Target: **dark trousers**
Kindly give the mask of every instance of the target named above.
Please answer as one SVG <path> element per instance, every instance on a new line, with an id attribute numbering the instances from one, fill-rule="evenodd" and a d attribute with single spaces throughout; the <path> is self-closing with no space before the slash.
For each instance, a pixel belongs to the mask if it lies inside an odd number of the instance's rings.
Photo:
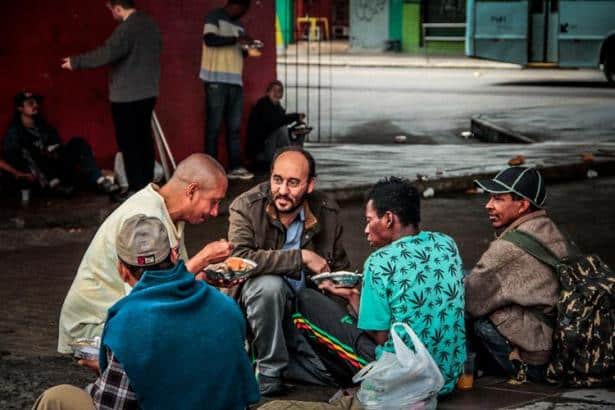
<path id="1" fill-rule="evenodd" d="M 352 385 L 352 378 L 362 367 L 375 358 L 376 343 L 372 338 L 358 328 L 356 319 L 347 312 L 346 308 L 334 300 L 313 289 L 305 289 L 297 294 L 297 312 L 293 316 L 293 323 L 309 341 L 316 353 L 340 386 L 347 387 Z"/>
<path id="2" fill-rule="evenodd" d="M 74 137 L 59 148 L 59 159 L 58 163 L 60 180 L 75 184 L 78 179 L 82 179 L 92 186 L 102 174 L 95 161 L 91 147 L 87 141 L 80 137 Z"/>
<path id="3" fill-rule="evenodd" d="M 131 102 L 111 103 L 112 115 L 116 133 L 116 139 L 119 149 L 123 155 L 125 168 L 130 190 L 136 191 L 141 189 L 153 180 L 153 171 L 155 158 L 153 138 L 151 132 L 151 124 L 152 112 L 156 103 L 156 97 Z"/>
<path id="4" fill-rule="evenodd" d="M 473 325 L 475 335 L 478 340 L 489 356 L 488 358 L 479 358 L 483 363 L 489 359 L 499 367 L 499 373 L 509 377 L 517 377 L 522 365 L 525 373 L 528 379 L 534 382 L 542 382 L 544 379 L 545 366 L 527 365 L 519 361 L 511 361 L 509 356 L 513 349 L 509 342 L 506 339 L 497 329 L 489 319 L 482 318 L 475 320 Z M 489 366 L 492 371 L 493 367 Z"/>
<path id="5" fill-rule="evenodd" d="M 240 132 L 243 102 L 243 90 L 241 86 L 221 83 L 204 83 L 205 94 L 206 98 L 206 118 L 205 141 L 206 153 L 217 159 L 218 151 L 218 137 L 223 118 L 225 120 L 226 130 L 226 140 L 229 159 L 229 167 L 231 170 L 240 166 Z"/>

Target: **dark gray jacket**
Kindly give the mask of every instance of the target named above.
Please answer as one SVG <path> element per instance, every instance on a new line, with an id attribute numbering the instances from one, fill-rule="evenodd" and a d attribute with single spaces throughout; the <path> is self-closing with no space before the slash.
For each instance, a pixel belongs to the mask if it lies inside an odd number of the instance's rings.
<path id="1" fill-rule="evenodd" d="M 158 96 L 160 72 L 160 57 L 162 46 L 161 34 L 157 25 L 152 18 L 136 10 L 124 21 L 119 24 L 103 46 L 81 55 L 70 57 L 71 63 L 74 69 L 96 68 L 110 64 L 111 69 L 109 80 L 109 98 L 111 102 L 130 102 Z"/>
<path id="2" fill-rule="evenodd" d="M 269 182 L 267 182 L 258 185 L 235 199 L 229 209 L 229 241 L 235 246 L 233 255 L 255 260 L 258 266 L 253 275 L 271 274 L 276 275 L 287 275 L 300 272 L 303 268 L 300 249 L 282 250 L 287 231 L 279 220 L 271 198 Z M 328 260 L 332 271 L 347 269 L 350 264 L 342 240 L 343 229 L 339 217 L 339 208 L 337 203 L 322 193 L 315 191 L 309 195 L 305 205 L 306 213 L 301 248 L 311 250 Z"/>

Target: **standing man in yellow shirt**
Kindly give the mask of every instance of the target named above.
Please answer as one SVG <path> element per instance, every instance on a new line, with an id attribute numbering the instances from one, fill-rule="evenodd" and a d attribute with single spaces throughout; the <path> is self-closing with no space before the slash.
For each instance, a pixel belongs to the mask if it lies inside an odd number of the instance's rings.
<path id="1" fill-rule="evenodd" d="M 206 102 L 206 122 L 205 137 L 206 153 L 217 159 L 218 137 L 222 120 L 226 122 L 227 147 L 229 158 L 229 169 L 228 178 L 248 180 L 255 176 L 240 165 L 240 134 L 243 100 L 242 73 L 243 69 L 244 47 L 252 41 L 245 33 L 245 28 L 239 19 L 249 10 L 250 0 L 229 0 L 223 8 L 213 10 L 206 16 L 204 25 L 201 68 L 199 76 L 204 83 Z"/>

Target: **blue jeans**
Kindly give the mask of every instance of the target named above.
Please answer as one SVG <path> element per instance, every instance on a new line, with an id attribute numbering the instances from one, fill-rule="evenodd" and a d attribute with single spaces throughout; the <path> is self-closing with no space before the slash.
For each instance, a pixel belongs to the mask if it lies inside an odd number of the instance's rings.
<path id="1" fill-rule="evenodd" d="M 60 178 L 63 182 L 74 184 L 80 179 L 84 179 L 88 184 L 95 185 L 97 180 L 102 175 L 95 161 L 91 147 L 87 141 L 80 137 L 73 137 L 65 144 L 59 148 L 59 155 L 57 164 Z"/>
<path id="2" fill-rule="evenodd" d="M 217 159 L 218 136 L 223 118 L 225 119 L 226 127 L 226 139 L 229 158 L 229 167 L 231 170 L 240 166 L 240 131 L 243 102 L 243 90 L 241 86 L 221 83 L 208 83 L 204 83 L 206 99 L 206 153 Z"/>
<path id="3" fill-rule="evenodd" d="M 474 326 L 475 334 L 490 355 L 507 376 L 514 377 L 518 374 L 521 365 L 525 365 L 518 361 L 510 361 L 509 356 L 513 349 L 509 342 L 505 338 L 497 329 L 489 319 L 485 318 L 475 319 Z M 526 374 L 529 379 L 534 382 L 540 382 L 544 380 L 545 365 L 526 365 Z"/>

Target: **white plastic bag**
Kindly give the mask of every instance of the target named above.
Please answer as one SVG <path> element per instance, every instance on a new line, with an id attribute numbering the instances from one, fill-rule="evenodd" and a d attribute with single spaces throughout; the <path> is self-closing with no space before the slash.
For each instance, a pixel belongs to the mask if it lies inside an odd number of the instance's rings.
<path id="1" fill-rule="evenodd" d="M 128 185 L 129 187 L 123 159 L 123 156 L 121 152 L 117 152 L 114 161 L 114 166 L 115 182 L 119 185 L 122 190 L 128 190 Z"/>
<path id="2" fill-rule="evenodd" d="M 392 325 L 390 332 L 396 353 L 383 352 L 379 359 L 368 364 L 353 377 L 353 383 L 361 382 L 361 386 L 357 394 L 357 398 L 366 409 L 376 408 L 380 409 L 421 408 L 435 408 L 436 396 L 444 384 L 444 379 L 437 365 L 426 348 L 413 331 L 407 324 L 398 322 Z M 401 326 L 411 338 L 415 352 L 407 346 L 394 329 Z"/>

